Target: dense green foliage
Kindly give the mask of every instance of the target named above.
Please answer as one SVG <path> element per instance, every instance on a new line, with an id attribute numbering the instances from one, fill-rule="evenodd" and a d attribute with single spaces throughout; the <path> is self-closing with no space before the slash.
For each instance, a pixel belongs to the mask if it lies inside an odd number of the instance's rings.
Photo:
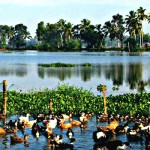
<path id="1" fill-rule="evenodd" d="M 63 85 L 59 85 L 54 89 L 47 89 L 35 91 L 30 91 L 26 93 L 13 91 L 8 91 L 7 112 L 8 116 L 10 114 L 20 114 L 29 112 L 34 114 L 39 113 L 48 113 L 49 111 L 49 104 L 51 100 L 52 102 L 53 112 L 56 113 L 57 111 L 61 111 L 64 113 L 68 113 L 72 110 L 76 115 L 80 109 L 86 112 L 90 112 L 95 113 L 100 112 L 104 112 L 103 105 L 103 96 L 99 95 L 95 95 L 90 91 L 80 88 L 73 86 L 69 86 L 65 84 Z M 136 113 L 147 114 L 149 113 L 149 106 L 148 102 L 150 101 L 150 93 L 146 93 L 132 94 L 128 93 L 130 94 L 119 95 L 115 96 L 111 95 L 107 97 L 107 105 L 108 113 L 112 112 L 117 114 L 118 113 L 126 114 L 129 113 L 132 115 Z M 2 93 L 0 93 L 0 98 L 1 100 L 0 105 L 2 108 Z"/>
<path id="2" fill-rule="evenodd" d="M 70 64 L 66 63 L 68 64 L 64 63 L 56 62 L 58 63 L 46 64 L 38 64 L 38 66 L 47 67 L 74 67 L 78 65 L 76 64 Z M 89 63 L 88 63 L 84 63 L 79 65 L 81 66 L 88 67 L 93 65 Z"/>
<path id="3" fill-rule="evenodd" d="M 30 34 L 27 30 L 26 26 L 22 24 L 18 24 L 14 26 L 0 25 L 0 48 L 15 49 L 32 49 L 48 51 L 78 51 L 84 49 L 89 50 L 103 51 L 105 47 L 117 47 L 124 51 L 123 47 L 127 48 L 124 50 L 133 51 L 137 51 L 137 49 L 142 48 L 144 44 L 150 41 L 150 36 L 142 31 L 142 23 L 144 20 L 149 22 L 150 16 L 145 13 L 145 9 L 141 7 L 135 11 L 130 11 L 128 15 L 124 18 L 119 14 L 113 15 L 111 20 L 105 22 L 103 26 L 100 24 L 93 25 L 90 20 L 86 19 L 82 19 L 80 23 L 75 25 L 61 18 L 58 22 L 51 24 L 53 23 L 46 23 L 46 24 L 42 21 L 38 23 L 36 31 L 36 37 L 28 41 L 26 40 L 31 38 Z M 106 38 L 109 38 L 109 45 L 105 45 Z M 129 35 L 128 39 L 124 38 L 126 33 L 130 34 Z M 117 42 L 113 45 L 113 41 Z"/>
<path id="4" fill-rule="evenodd" d="M 47 67 L 74 67 L 76 65 L 74 64 L 68 64 L 57 62 L 58 63 L 46 64 L 38 64 L 38 66 Z"/>

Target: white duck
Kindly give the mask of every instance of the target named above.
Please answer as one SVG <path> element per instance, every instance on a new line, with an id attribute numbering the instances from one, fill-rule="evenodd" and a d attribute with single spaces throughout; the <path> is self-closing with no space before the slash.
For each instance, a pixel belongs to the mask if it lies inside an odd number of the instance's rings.
<path id="1" fill-rule="evenodd" d="M 21 116 L 19 117 L 19 121 L 20 123 L 24 122 L 26 124 L 28 122 L 29 122 L 30 113 L 29 115 L 27 112 L 26 116 Z"/>
<path id="2" fill-rule="evenodd" d="M 53 119 L 47 120 L 43 120 L 43 122 L 46 126 L 48 128 L 54 129 L 56 127 L 57 123 L 57 119 L 55 118 Z"/>

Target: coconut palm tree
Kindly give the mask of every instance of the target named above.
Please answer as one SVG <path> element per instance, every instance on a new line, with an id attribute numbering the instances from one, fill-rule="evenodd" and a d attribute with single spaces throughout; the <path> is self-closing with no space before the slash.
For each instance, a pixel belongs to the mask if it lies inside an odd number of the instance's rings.
<path id="1" fill-rule="evenodd" d="M 131 11 L 130 10 L 129 15 L 125 15 L 128 17 L 125 18 L 126 28 L 126 32 L 128 32 L 130 36 L 130 38 L 133 38 L 133 36 L 136 42 L 137 38 L 137 37 L 141 31 L 142 27 L 142 25 L 138 18 L 138 16 L 136 12 L 135 11 Z M 128 48 L 130 51 L 130 42 L 128 42 Z"/>
<path id="2" fill-rule="evenodd" d="M 58 24 L 58 30 L 60 34 L 61 44 L 61 48 L 63 48 L 65 40 L 65 27 L 66 21 L 67 20 L 61 19 L 57 22 Z"/>
<path id="3" fill-rule="evenodd" d="M 123 35 L 125 30 L 123 16 L 119 14 L 116 15 L 113 15 L 112 18 L 113 18 L 111 22 L 112 24 L 112 31 L 111 35 L 112 33 L 112 38 L 116 38 L 118 41 L 118 48 L 119 46 L 120 40 L 122 44 L 124 37 Z"/>
<path id="4" fill-rule="evenodd" d="M 125 15 L 128 17 L 125 18 L 126 24 L 126 31 L 130 33 L 129 34 L 132 38 L 134 35 L 135 41 L 140 32 L 142 27 L 142 25 L 138 18 L 137 13 L 135 11 L 131 11 L 130 10 L 129 15 Z"/>
<path id="5" fill-rule="evenodd" d="M 82 21 L 81 19 L 80 30 L 82 32 L 86 31 L 86 29 L 90 26 L 91 22 L 91 21 L 87 19 L 83 19 Z"/>
<path id="6" fill-rule="evenodd" d="M 87 19 L 83 19 L 82 21 L 81 19 L 81 24 L 79 25 L 80 27 L 80 44 L 82 48 L 82 41 L 85 42 L 84 39 L 86 32 L 89 27 L 91 23 L 91 21 Z M 84 44 L 85 44 L 85 43 L 84 42 Z"/>
<path id="7" fill-rule="evenodd" d="M 69 42 L 74 32 L 73 31 L 73 23 L 72 25 L 69 21 L 68 23 L 66 23 L 64 27 L 66 27 L 64 29 L 65 33 L 64 31 L 65 41 Z"/>
<path id="8" fill-rule="evenodd" d="M 113 37 L 114 39 L 114 35 L 112 33 L 113 29 L 114 30 L 112 26 L 112 23 L 109 21 L 108 21 L 104 23 L 103 29 L 105 37 L 105 38 L 108 37 L 109 37 L 112 42 Z"/>
<path id="9" fill-rule="evenodd" d="M 137 8 L 137 12 L 138 18 L 141 23 L 142 26 L 142 22 L 146 19 L 147 19 L 148 16 L 145 14 L 145 10 L 147 9 L 143 9 L 141 6 L 138 10 Z M 140 36 L 140 47 L 143 46 L 143 31 L 141 31 Z M 142 35 L 142 36 L 141 37 L 141 35 Z"/>
<path id="10" fill-rule="evenodd" d="M 103 28 L 101 24 L 97 24 L 95 27 L 96 30 L 99 38 L 98 47 L 99 51 L 102 46 L 102 44 L 104 40 L 105 35 L 104 32 Z"/>

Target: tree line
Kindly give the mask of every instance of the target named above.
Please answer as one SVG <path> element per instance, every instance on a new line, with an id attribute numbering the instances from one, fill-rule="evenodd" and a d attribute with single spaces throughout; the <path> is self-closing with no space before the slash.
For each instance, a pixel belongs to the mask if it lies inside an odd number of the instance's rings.
<path id="1" fill-rule="evenodd" d="M 36 33 L 36 37 L 37 41 L 36 44 L 27 46 L 27 41 L 33 40 L 26 26 L 22 24 L 18 24 L 13 27 L 13 26 L 4 25 L 0 25 L 0 48 L 13 49 L 24 49 L 22 48 L 30 49 L 34 49 L 50 51 L 61 50 L 65 51 L 66 50 L 72 50 L 91 49 L 95 49 L 100 51 L 105 47 L 105 43 L 106 37 L 109 38 L 110 42 L 117 41 L 117 47 L 122 48 L 126 45 L 126 47 L 129 51 L 133 51 L 144 46 L 143 42 L 150 42 L 150 34 L 144 34 L 143 30 L 143 21 L 146 20 L 150 24 L 150 16 L 144 12 L 147 10 L 140 7 L 135 11 L 131 10 L 127 16 L 124 19 L 122 15 L 118 14 L 112 16 L 112 20 L 104 22 L 104 25 L 100 24 L 93 25 L 90 20 L 86 19 L 81 20 L 80 24 L 73 25 L 72 23 L 65 20 L 61 19 L 56 23 L 49 23 L 45 24 L 42 20 L 37 26 Z M 127 32 L 129 35 L 126 39 L 126 34 Z"/>

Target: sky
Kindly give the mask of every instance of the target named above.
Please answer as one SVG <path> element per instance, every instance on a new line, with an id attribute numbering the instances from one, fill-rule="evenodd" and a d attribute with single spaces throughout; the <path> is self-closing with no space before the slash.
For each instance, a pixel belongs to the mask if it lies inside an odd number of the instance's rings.
<path id="1" fill-rule="evenodd" d="M 43 20 L 45 24 L 50 23 L 55 23 L 59 21 L 59 19 L 64 19 L 68 22 L 70 22 L 74 25 L 80 23 L 82 19 L 87 19 L 91 20 L 91 24 L 100 24 L 104 25 L 105 22 L 111 20 L 113 15 L 119 14 L 118 13 L 124 17 L 130 13 L 128 12 L 132 10 L 136 11 L 140 7 L 144 7 L 142 8 L 146 9 L 146 13 L 150 13 L 150 0 L 0 0 L 0 25 L 5 25 L 14 26 L 18 24 L 22 23 L 28 27 L 28 30 L 34 38 L 37 27 L 37 24 Z M 150 33 L 150 24 L 144 21 L 143 25 L 143 29 L 144 33 Z"/>

